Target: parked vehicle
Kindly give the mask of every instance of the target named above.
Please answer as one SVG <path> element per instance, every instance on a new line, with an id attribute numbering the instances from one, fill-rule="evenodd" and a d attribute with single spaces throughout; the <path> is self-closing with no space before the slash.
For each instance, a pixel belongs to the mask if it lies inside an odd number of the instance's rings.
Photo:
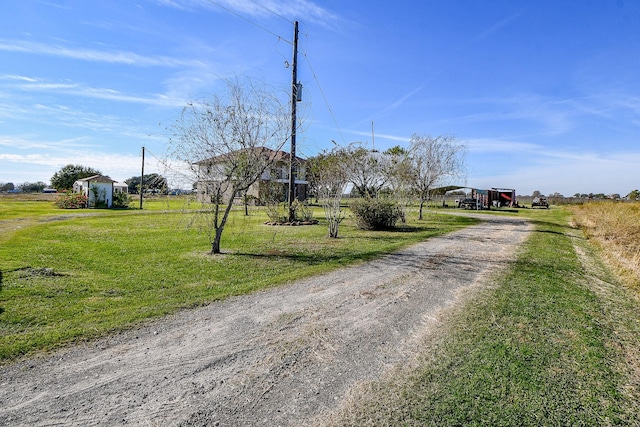
<path id="1" fill-rule="evenodd" d="M 478 203 L 476 199 L 471 198 L 467 198 L 462 200 L 459 202 L 459 207 L 465 209 L 478 209 Z"/>
<path id="2" fill-rule="evenodd" d="M 532 207 L 536 207 L 549 208 L 549 205 L 546 197 L 542 196 L 538 196 L 540 197 L 535 197 L 532 201 Z"/>

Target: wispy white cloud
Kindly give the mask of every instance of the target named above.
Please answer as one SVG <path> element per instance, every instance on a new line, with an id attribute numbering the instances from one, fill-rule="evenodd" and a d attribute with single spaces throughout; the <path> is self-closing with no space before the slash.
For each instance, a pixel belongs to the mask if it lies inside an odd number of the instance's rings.
<path id="1" fill-rule="evenodd" d="M 389 141 L 405 143 L 408 143 L 410 139 L 408 136 L 402 136 L 389 134 L 377 133 L 372 134 L 371 132 L 360 131 L 356 130 L 347 130 L 346 132 L 352 135 L 361 136 L 368 141 L 373 137 L 376 141 L 381 142 L 384 140 Z"/>
<path id="2" fill-rule="evenodd" d="M 74 138 L 59 140 L 40 140 L 28 135 L 23 136 L 0 136 L 0 146 L 9 147 L 18 152 L 33 150 L 45 150 L 62 148 L 66 149 L 86 147 L 90 146 L 86 143 L 86 138 Z"/>
<path id="3" fill-rule="evenodd" d="M 637 178 L 637 165 L 640 160 L 640 153 L 620 152 L 606 155 L 593 153 L 586 155 L 575 153 L 559 153 L 555 159 L 541 157 L 538 161 L 532 161 L 517 163 L 515 167 L 503 164 L 498 168 L 489 168 L 481 170 L 477 166 L 470 185 L 482 188 L 501 186 L 516 189 L 518 194 L 528 195 L 537 190 L 545 194 L 557 192 L 566 196 L 571 196 L 577 193 L 601 193 L 608 194 L 616 192 L 624 196 L 633 189 L 638 188 Z"/>
<path id="4" fill-rule="evenodd" d="M 131 52 L 115 50 L 99 50 L 65 46 L 58 44 L 50 44 L 19 40 L 0 40 L 0 51 L 17 52 L 40 55 L 45 55 L 61 57 L 93 62 L 116 63 L 144 67 L 153 66 L 172 67 L 195 66 L 202 64 L 199 61 L 193 60 L 174 58 L 165 56 L 147 56 L 141 55 Z"/>
<path id="5" fill-rule="evenodd" d="M 498 139 L 482 138 L 475 138 L 473 139 L 467 139 L 464 141 L 470 151 L 480 153 L 490 153 L 494 152 L 503 153 L 537 153 L 539 152 L 544 148 L 538 145 L 524 142 L 512 141 L 507 141 Z"/>
<path id="6" fill-rule="evenodd" d="M 163 94 L 137 95 L 127 94 L 117 90 L 108 88 L 91 87 L 78 83 L 52 82 L 46 81 L 42 79 L 28 78 L 25 77 L 21 79 L 13 79 L 19 81 L 19 83 L 12 85 L 10 89 L 24 91 L 58 93 L 67 95 L 130 103 L 151 105 L 156 106 L 179 107 L 185 105 L 185 97 L 179 98 Z M 178 93 L 173 91 L 174 95 Z"/>
<path id="7" fill-rule="evenodd" d="M 218 0 L 214 1 L 204 0 L 157 0 L 158 3 L 165 6 L 186 10 L 195 10 L 202 8 L 221 11 L 225 10 L 232 13 L 254 17 L 258 17 L 279 16 L 289 20 L 295 19 L 299 17 L 304 17 L 304 21 L 327 25 L 332 25 L 342 20 L 337 14 L 311 1 L 305 0 L 264 0 L 257 2 L 250 0 Z"/>
<path id="8" fill-rule="evenodd" d="M 16 81 L 29 82 L 34 83 L 38 81 L 37 79 L 31 77 L 19 75 L 8 75 L 4 74 L 6 75 L 0 75 L 0 80 Z"/>
<path id="9" fill-rule="evenodd" d="M 446 123 L 470 123 L 511 122 L 518 121 L 530 125 L 527 133 L 541 135 L 557 135 L 565 133 L 573 129 L 576 125 L 576 109 L 566 99 L 556 99 L 533 94 L 521 94 L 523 95 L 500 98 L 479 98 L 458 100 L 454 103 L 458 105 L 460 110 L 469 110 L 469 113 L 447 118 L 441 122 Z"/>
<path id="10" fill-rule="evenodd" d="M 115 115 L 77 109 L 73 106 L 58 104 L 41 104 L 30 101 L 20 104 L 12 104 L 4 105 L 0 100 L 0 123 L 6 123 L 3 127 L 4 132 L 13 133 L 13 136 L 0 136 L 0 145 L 7 145 L 7 141 L 13 140 L 15 144 L 23 146 L 29 145 L 27 140 L 32 137 L 28 135 L 14 136 L 22 133 L 26 129 L 30 129 L 22 123 L 30 123 L 34 121 L 38 123 L 38 127 L 33 127 L 34 132 L 40 130 L 40 134 L 48 135 L 56 128 L 61 128 L 55 134 L 74 135 L 79 132 L 87 137 L 92 136 L 107 136 L 120 139 L 124 137 L 128 140 L 148 138 L 148 133 L 157 129 L 152 125 L 141 123 L 136 119 L 122 115 Z M 69 144 L 73 141 L 78 144 L 78 139 L 74 140 L 66 138 L 63 144 Z M 154 129 L 149 129 L 150 125 Z"/>
<path id="11" fill-rule="evenodd" d="M 520 12 L 513 14 L 502 19 L 487 28 L 480 33 L 474 40 L 476 42 L 480 41 L 486 38 L 504 28 L 524 15 L 524 11 L 520 11 Z"/>
<path id="12" fill-rule="evenodd" d="M 405 94 L 379 112 L 378 115 L 382 115 L 390 111 L 397 109 L 402 106 L 411 98 L 422 90 L 424 88 L 421 86 Z"/>
<path id="13" fill-rule="evenodd" d="M 0 182 L 11 182 L 18 183 L 26 181 L 39 181 L 48 182 L 55 172 L 67 164 L 79 164 L 99 170 L 114 179 L 122 181 L 133 176 L 139 175 L 141 164 L 141 157 L 137 154 L 123 154 L 106 150 L 98 150 L 93 147 L 84 148 L 76 146 L 62 147 L 62 141 L 41 143 L 49 148 L 45 150 L 27 150 L 8 153 L 0 150 L 0 161 L 4 165 L 0 172 Z M 152 173 L 159 173 L 168 178 L 172 186 L 180 185 L 180 180 L 184 180 L 184 176 L 178 172 L 180 165 L 169 165 L 169 169 L 157 159 L 150 156 L 145 162 L 145 169 Z M 34 147 L 41 144 L 32 140 L 29 144 Z M 56 145 L 58 149 L 52 150 L 50 145 Z"/>
<path id="14" fill-rule="evenodd" d="M 509 140 L 486 138 L 472 138 L 464 141 L 468 148 L 470 153 L 480 155 L 491 155 L 496 154 L 503 155 L 507 155 L 515 159 L 525 159 L 529 162 L 537 164 L 543 163 L 551 165 L 561 165 L 565 162 L 581 162 L 585 164 L 596 162 L 610 161 L 618 163 L 622 162 L 633 163 L 640 155 L 640 150 L 637 152 L 612 152 L 609 147 L 604 147 L 601 151 L 578 149 L 572 150 L 566 147 L 557 148 L 531 143 L 514 140 Z"/>
<path id="15" fill-rule="evenodd" d="M 640 162 L 640 150 L 636 151 L 622 150 L 612 151 L 610 146 L 587 151 L 580 147 L 571 149 L 559 144 L 557 148 L 513 140 L 479 138 L 466 140 L 469 150 L 470 185 L 480 188 L 503 186 L 507 188 L 516 188 L 519 194 L 530 194 L 536 189 L 546 194 L 557 192 L 569 196 L 577 193 L 606 193 L 615 191 L 623 195 L 637 187 L 637 166 Z"/>
<path id="16" fill-rule="evenodd" d="M 95 168 L 121 170 L 127 166 L 133 166 L 138 170 L 141 163 L 140 158 L 135 156 L 104 152 L 96 152 L 89 150 L 84 151 L 76 151 L 72 153 L 73 157 L 66 155 L 60 156 L 41 153 L 21 154 L 10 154 L 0 153 L 0 160 L 8 160 L 12 162 L 59 167 L 63 166 L 69 163 L 71 158 L 76 163 L 86 165 L 90 165 Z"/>

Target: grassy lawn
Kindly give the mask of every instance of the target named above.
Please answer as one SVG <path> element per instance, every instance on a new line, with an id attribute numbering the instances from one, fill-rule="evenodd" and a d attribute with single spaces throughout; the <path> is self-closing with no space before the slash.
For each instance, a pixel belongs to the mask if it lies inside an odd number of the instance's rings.
<path id="1" fill-rule="evenodd" d="M 628 289 L 624 289 L 602 264 L 593 248 L 582 236 L 582 231 L 568 227 L 568 211 L 554 209 L 549 212 L 527 211 L 536 225 L 536 230 L 523 247 L 516 261 L 498 277 L 493 278 L 492 286 L 474 295 L 461 310 L 449 314 L 448 322 L 423 343 L 423 355 L 412 368 L 394 372 L 386 380 L 366 385 L 334 420 L 335 425 L 476 426 L 576 426 L 640 425 L 638 351 L 640 347 L 640 315 L 636 299 Z"/>
<path id="2" fill-rule="evenodd" d="M 445 322 L 422 342 L 422 354 L 411 366 L 399 368 L 377 383 L 365 384 L 333 419 L 335 425 L 477 426 L 640 425 L 640 317 L 637 276 L 628 275 L 624 286 L 602 261 L 607 242 L 615 242 L 618 252 L 634 253 L 640 213 L 618 214 L 606 223 L 622 224 L 622 217 L 635 215 L 619 234 L 607 229 L 599 247 L 587 240 L 582 230 L 568 225 L 573 211 L 560 209 L 492 213 L 528 217 L 537 227 L 521 249 L 515 261 L 492 279 L 490 285 L 474 293 L 461 309 L 443 314 Z M 187 227 L 189 216 L 179 201 L 145 200 L 145 210 L 107 211 L 61 211 L 44 202 L 0 201 L 0 269 L 4 275 L 0 295 L 0 363 L 79 340 L 89 339 L 185 308 L 273 286 L 382 255 L 418 241 L 474 224 L 475 220 L 433 213 L 426 214 L 424 221 L 411 220 L 406 229 L 386 232 L 367 232 L 355 229 L 348 219 L 342 224 L 339 239 L 328 239 L 326 225 L 298 227 L 270 227 L 263 224 L 267 217 L 255 209 L 247 218 L 241 210 L 234 212 L 222 240 L 223 255 L 210 256 L 208 238 Z M 588 236 L 597 236 L 609 207 L 595 208 L 576 217 Z"/>
<path id="3" fill-rule="evenodd" d="M 347 219 L 342 225 L 339 239 L 327 239 L 327 228 L 323 221 L 318 226 L 274 227 L 263 225 L 267 218 L 260 210 L 254 210 L 249 217 L 240 210 L 233 213 L 223 235 L 221 255 L 212 256 L 207 253 L 210 247 L 207 237 L 187 227 L 190 215 L 182 210 L 183 203 L 160 200 L 145 202 L 145 210 L 88 210 L 66 211 L 53 208 L 51 202 L 11 200 L 0 200 L 0 268 L 3 278 L 0 294 L 0 364 L 39 350 L 48 350 L 73 341 L 89 339 L 185 308 L 204 304 L 233 295 L 243 294 L 376 257 L 421 240 L 473 224 L 475 220 L 436 214 L 427 215 L 423 221 L 412 221 L 403 231 L 368 232 L 355 229 Z"/>

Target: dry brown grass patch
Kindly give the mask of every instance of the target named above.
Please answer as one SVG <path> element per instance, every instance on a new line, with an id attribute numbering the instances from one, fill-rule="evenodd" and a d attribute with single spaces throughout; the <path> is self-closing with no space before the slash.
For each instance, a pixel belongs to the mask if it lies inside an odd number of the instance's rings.
<path id="1" fill-rule="evenodd" d="M 640 203 L 630 202 L 626 203 L 604 202 L 594 202 L 572 208 L 574 221 L 576 225 L 582 228 L 587 237 L 598 243 L 603 250 L 604 256 L 608 262 L 617 272 L 626 285 L 632 288 L 640 295 Z"/>

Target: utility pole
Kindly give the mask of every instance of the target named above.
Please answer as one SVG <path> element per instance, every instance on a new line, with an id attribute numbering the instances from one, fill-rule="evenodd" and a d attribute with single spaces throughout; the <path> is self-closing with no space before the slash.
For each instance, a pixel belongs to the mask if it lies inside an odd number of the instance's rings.
<path id="1" fill-rule="evenodd" d="M 144 172 L 144 166 L 145 152 L 145 148 L 143 145 L 142 150 L 142 166 L 141 170 L 140 189 L 140 210 L 144 209 L 143 208 L 143 192 Z"/>
<path id="2" fill-rule="evenodd" d="M 294 28 L 293 49 L 292 66 L 292 84 L 291 107 L 291 137 L 290 160 L 289 183 L 289 191 L 288 195 L 289 209 L 289 219 L 294 221 L 294 213 L 292 208 L 292 204 L 295 198 L 296 155 L 296 129 L 297 125 L 296 112 L 296 104 L 299 98 L 298 93 L 299 87 L 297 81 L 297 62 L 298 28 L 298 21 L 294 21 Z"/>
<path id="3" fill-rule="evenodd" d="M 371 124 L 372 134 L 372 152 L 374 152 L 376 151 L 375 148 L 374 129 L 374 122 L 373 120 Z"/>

